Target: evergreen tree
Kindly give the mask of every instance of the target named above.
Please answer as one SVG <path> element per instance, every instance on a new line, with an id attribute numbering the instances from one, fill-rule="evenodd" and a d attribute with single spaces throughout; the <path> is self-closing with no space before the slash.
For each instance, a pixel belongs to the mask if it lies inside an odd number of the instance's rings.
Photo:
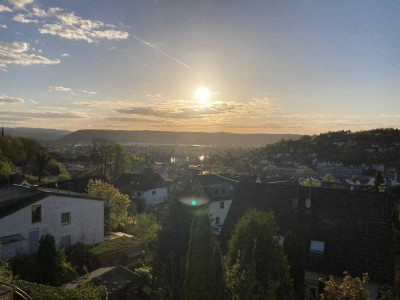
<path id="1" fill-rule="evenodd" d="M 167 213 L 162 223 L 158 238 L 158 246 L 154 260 L 154 268 L 159 285 L 164 288 L 167 298 L 179 300 L 184 298 L 183 286 L 185 275 L 186 260 L 190 236 L 190 228 L 195 207 L 187 206 L 173 199 L 169 206 Z"/>
<path id="2" fill-rule="evenodd" d="M 217 286 L 217 282 L 216 278 L 217 270 L 214 247 L 214 238 L 212 232 L 208 212 L 204 209 L 196 211 L 193 220 L 191 230 L 189 247 L 184 285 L 185 299 L 196 300 L 211 299 L 221 299 L 219 289 L 223 289 L 223 286 Z"/>
<path id="3" fill-rule="evenodd" d="M 56 275 L 58 270 L 57 265 L 57 252 L 53 235 L 48 234 L 41 237 L 39 243 L 39 249 L 37 255 L 37 266 L 39 274 L 39 279 L 40 283 L 48 284 L 50 285 L 54 285 L 56 281 Z"/>
<path id="4" fill-rule="evenodd" d="M 240 282 L 229 284 L 236 286 L 236 293 L 246 291 L 245 295 L 240 299 L 293 299 L 293 295 L 292 286 L 289 275 L 289 265 L 281 247 L 278 244 L 275 238 L 278 232 L 274 217 L 272 213 L 253 209 L 247 212 L 239 221 L 235 227 L 228 245 L 227 260 L 227 268 L 230 273 L 237 271 L 238 275 L 231 274 L 231 277 L 239 278 Z M 236 294 L 235 297 L 240 297 Z"/>
<path id="5" fill-rule="evenodd" d="M 294 231 L 290 230 L 286 234 L 283 248 L 289 264 L 290 266 L 290 276 L 293 281 L 293 286 L 296 299 L 304 299 L 304 292 L 305 266 L 303 253 L 303 249 L 300 241 L 297 235 Z"/>

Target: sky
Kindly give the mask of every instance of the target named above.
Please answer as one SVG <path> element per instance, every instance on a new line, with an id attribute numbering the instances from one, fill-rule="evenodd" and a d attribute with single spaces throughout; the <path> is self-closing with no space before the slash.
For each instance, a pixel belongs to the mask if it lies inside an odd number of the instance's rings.
<path id="1" fill-rule="evenodd" d="M 337 0 L 333 1 L 309 0 L 296 1 L 176 0 L 0 0 L 0 121 L 6 127 L 37 127 L 72 130 L 89 129 L 160 130 L 214 132 L 315 134 L 329 131 L 344 130 L 356 131 L 387 127 L 400 128 L 400 0 Z M 196 92 L 201 86 L 206 93 L 199 97 Z"/>

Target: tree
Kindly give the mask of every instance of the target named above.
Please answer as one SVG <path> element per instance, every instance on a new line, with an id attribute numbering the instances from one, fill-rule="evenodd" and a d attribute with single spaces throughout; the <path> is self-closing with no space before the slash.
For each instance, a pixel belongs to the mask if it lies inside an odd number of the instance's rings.
<path id="1" fill-rule="evenodd" d="M 228 248 L 226 260 L 228 272 L 238 273 L 230 276 L 241 278 L 241 282 L 230 283 L 230 286 L 236 286 L 236 291 L 231 291 L 237 299 L 241 295 L 241 299 L 293 299 L 292 286 L 289 275 L 289 265 L 281 247 L 278 244 L 275 238 L 278 234 L 278 230 L 272 213 L 251 209 L 243 215 L 236 225 L 233 231 L 232 236 L 228 244 Z M 234 294 L 238 292 L 242 295 Z M 243 290 L 247 293 L 242 294 Z"/>
<path id="2" fill-rule="evenodd" d="M 4 259 L 3 259 L 1 260 L 0 261 L 0 282 L 4 282 L 8 283 L 12 281 L 13 277 L 11 266 L 10 266 L 8 261 Z"/>
<path id="3" fill-rule="evenodd" d="M 185 277 L 185 272 L 191 225 L 195 208 L 191 206 L 187 206 L 178 201 L 178 196 L 182 193 L 177 193 L 176 198 L 172 198 L 165 216 L 162 220 L 161 230 L 159 232 L 156 254 L 153 261 L 154 268 L 159 286 L 162 286 L 165 291 L 167 299 L 184 299 L 183 285 Z"/>
<path id="4" fill-rule="evenodd" d="M 290 230 L 286 234 L 284 242 L 283 249 L 288 260 L 290 267 L 290 277 L 293 281 L 293 286 L 296 299 L 304 299 L 304 289 L 305 269 L 305 265 L 303 253 L 303 249 L 300 241 L 297 235 L 294 231 Z"/>
<path id="5" fill-rule="evenodd" d="M 105 231 L 109 232 L 125 221 L 128 214 L 128 208 L 130 204 L 130 200 L 128 196 L 119 192 L 113 185 L 104 182 L 100 180 L 90 180 L 87 188 L 89 196 L 94 197 L 104 198 L 106 202 L 104 214 L 105 214 Z"/>
<path id="6" fill-rule="evenodd" d="M 335 182 L 335 177 L 330 173 L 328 173 L 324 175 L 323 180 L 324 182 L 328 182 L 333 183 Z"/>
<path id="7" fill-rule="evenodd" d="M 367 290 L 368 276 L 365 272 L 360 279 L 359 277 L 353 277 L 349 273 L 345 272 L 344 273 L 343 283 L 339 284 L 336 282 L 333 276 L 329 276 L 328 280 L 324 282 L 324 288 L 320 300 L 340 300 L 344 299 L 359 300 L 370 300 L 369 294 Z"/>
<path id="8" fill-rule="evenodd" d="M 126 232 L 139 238 L 144 240 L 148 243 L 153 244 L 157 241 L 158 237 L 158 233 L 161 228 L 161 226 L 156 218 L 153 214 L 147 213 L 143 213 L 132 216 L 129 216 L 127 221 L 125 224 L 125 228 Z"/>
<path id="9" fill-rule="evenodd" d="M 208 212 L 204 209 L 199 209 L 194 215 L 191 230 L 184 285 L 185 299 L 197 300 L 212 299 L 221 299 L 219 291 L 223 286 L 217 286 L 217 272 L 216 257 L 214 245 L 214 239 L 211 228 Z"/>
<path id="10" fill-rule="evenodd" d="M 43 176 L 45 175 L 50 162 L 51 158 L 45 151 L 42 151 L 38 153 L 36 157 L 37 173 L 39 182 L 41 181 Z"/>
<path id="11" fill-rule="evenodd" d="M 12 172 L 12 167 L 9 161 L 6 159 L 0 156 L 0 181 L 6 181 L 11 174 Z"/>
<path id="12" fill-rule="evenodd" d="M 91 150 L 95 160 L 98 163 L 100 175 L 105 176 L 106 176 L 108 169 L 109 166 L 111 162 L 113 147 L 114 149 L 115 142 L 104 138 L 97 138 L 92 140 L 92 148 Z"/>
<path id="13" fill-rule="evenodd" d="M 41 266 L 38 269 L 39 275 L 39 279 L 41 283 L 53 285 L 55 284 L 57 269 L 57 252 L 54 237 L 48 234 L 41 237 L 39 243 L 39 249 L 37 255 L 36 254 L 37 260 L 37 266 Z"/>
<path id="14" fill-rule="evenodd" d="M 115 182 L 120 175 L 125 171 L 129 170 L 131 162 L 130 161 L 128 154 L 123 147 L 119 144 L 114 144 L 111 150 L 110 165 L 109 163 L 108 171 L 111 181 L 111 182 Z"/>

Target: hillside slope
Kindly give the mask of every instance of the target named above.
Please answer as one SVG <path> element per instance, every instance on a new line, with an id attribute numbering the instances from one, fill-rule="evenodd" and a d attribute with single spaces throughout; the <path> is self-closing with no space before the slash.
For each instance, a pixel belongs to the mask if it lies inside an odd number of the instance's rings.
<path id="1" fill-rule="evenodd" d="M 61 138 L 57 141 L 63 143 L 91 143 L 92 139 L 97 138 L 103 138 L 110 139 L 123 144 L 130 143 L 165 144 L 180 144 L 203 145 L 230 146 L 242 146 L 247 147 L 262 146 L 276 142 L 282 139 L 298 139 L 302 136 L 291 134 L 243 134 L 227 133 L 181 132 L 159 131 L 135 131 L 113 130 L 79 130 Z"/>

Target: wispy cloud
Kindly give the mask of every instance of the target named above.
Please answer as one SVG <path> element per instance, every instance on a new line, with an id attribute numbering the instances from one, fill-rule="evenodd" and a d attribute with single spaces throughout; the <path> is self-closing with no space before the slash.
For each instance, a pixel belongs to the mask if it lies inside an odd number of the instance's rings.
<path id="1" fill-rule="evenodd" d="M 38 103 L 38 101 L 31 99 L 30 98 L 30 102 L 33 104 L 37 105 Z"/>
<path id="2" fill-rule="evenodd" d="M 91 95 L 98 94 L 94 91 L 82 90 L 74 90 L 70 88 L 61 86 L 50 86 L 49 88 L 48 86 L 48 91 L 53 92 L 61 92 L 74 94 L 75 92 L 87 94 L 93 94 Z"/>
<path id="3" fill-rule="evenodd" d="M 30 12 L 30 16 L 44 19 L 46 23 L 39 28 L 39 33 L 58 36 L 66 39 L 75 40 L 82 40 L 91 43 L 96 42 L 102 39 L 115 40 L 120 40 L 127 39 L 129 35 L 127 32 L 115 29 L 114 25 L 104 23 L 104 22 L 96 20 L 85 19 L 76 15 L 75 12 L 68 12 L 58 7 L 51 7 L 46 10 L 42 10 L 35 6 Z"/>
<path id="4" fill-rule="evenodd" d="M 25 9 L 26 6 L 33 3 L 35 1 L 33 0 L 8 0 L 9 3 L 14 6 L 15 9 L 19 9 L 20 10 Z"/>
<path id="5" fill-rule="evenodd" d="M 4 95 L 0 95 L 0 104 L 7 103 L 11 103 L 20 104 L 25 102 L 22 98 L 6 96 Z"/>
<path id="6" fill-rule="evenodd" d="M 0 12 L 13 12 L 11 11 L 13 10 L 8 7 L 0 4 Z"/>
<path id="7" fill-rule="evenodd" d="M 4 24 L 0 24 L 0 28 L 2 29 L 6 29 L 7 27 L 8 26 Z"/>
<path id="8" fill-rule="evenodd" d="M 13 20 L 20 23 L 38 23 L 38 20 L 32 19 L 27 18 L 25 15 L 21 14 L 19 14 L 15 15 L 12 19 Z"/>
<path id="9" fill-rule="evenodd" d="M 67 53 L 62 53 L 61 56 L 64 57 L 68 57 L 71 56 Z"/>
<path id="10" fill-rule="evenodd" d="M 24 65 L 24 66 L 36 64 L 41 65 L 46 65 L 59 64 L 61 61 L 57 59 L 50 59 L 40 55 L 32 54 L 28 54 L 29 48 L 29 43 L 21 42 L 16 42 L 10 43 L 0 42 L 0 67 L 5 67 L 10 64 Z"/>
<path id="11" fill-rule="evenodd" d="M 68 92 L 66 93 L 72 92 L 72 89 L 70 88 L 65 87 L 61 86 L 52 86 L 47 89 L 51 92 L 57 91 L 58 92 Z"/>

